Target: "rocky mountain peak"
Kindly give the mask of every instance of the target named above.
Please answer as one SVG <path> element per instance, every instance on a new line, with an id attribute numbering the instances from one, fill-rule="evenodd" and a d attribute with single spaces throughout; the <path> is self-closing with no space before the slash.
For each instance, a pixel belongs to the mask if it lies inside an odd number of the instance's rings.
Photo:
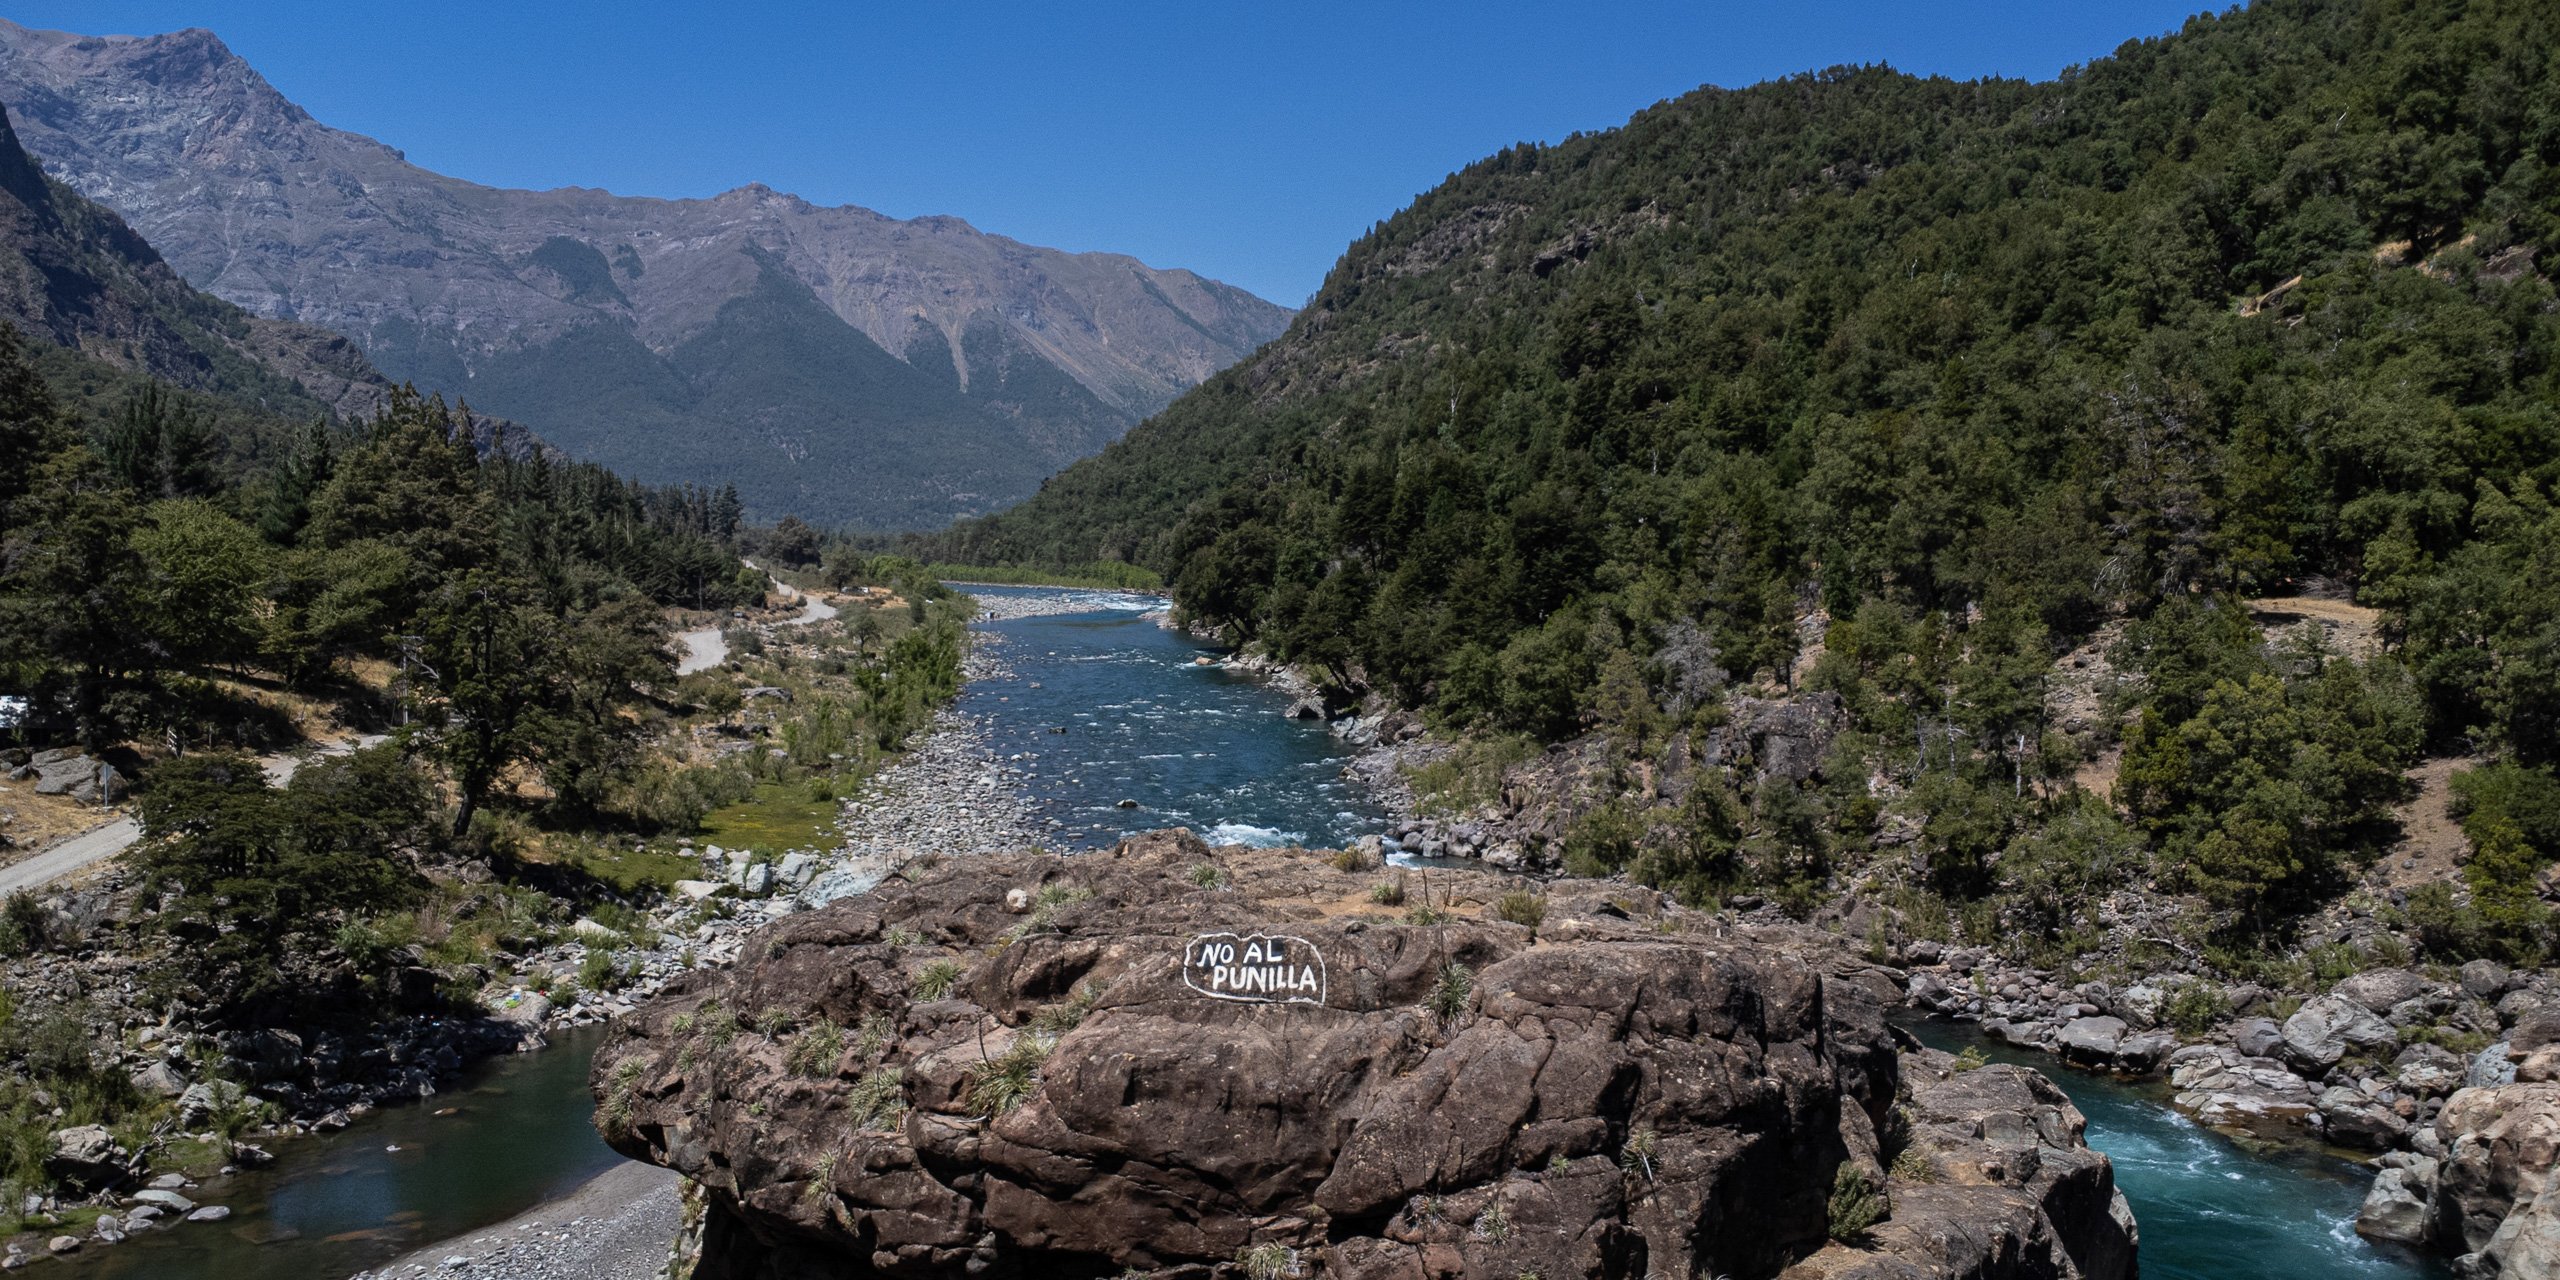
<path id="1" fill-rule="evenodd" d="M 450 387 L 638 480 L 737 483 L 752 511 L 885 526 L 928 526 L 1012 500 L 1283 330 L 1290 312 L 1228 285 L 1110 254 L 1071 254 L 981 233 L 959 218 L 894 219 L 858 206 L 821 206 L 757 181 L 707 199 L 641 199 L 578 186 L 531 192 L 487 187 L 417 168 L 390 146 L 316 122 L 208 31 L 93 38 L 0 23 L 0 98 L 18 110 L 25 144 L 58 179 L 120 213 L 192 284 L 260 315 L 312 323 L 348 335 L 393 377 Z"/>

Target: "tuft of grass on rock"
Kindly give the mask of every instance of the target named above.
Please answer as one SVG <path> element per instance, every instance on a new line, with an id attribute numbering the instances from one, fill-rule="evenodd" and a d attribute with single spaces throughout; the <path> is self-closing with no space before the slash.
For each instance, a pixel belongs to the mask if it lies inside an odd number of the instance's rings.
<path id="1" fill-rule="evenodd" d="M 1649 1181 L 1653 1179 L 1655 1172 L 1655 1158 L 1659 1141 L 1658 1134 L 1650 1126 L 1638 1126 L 1629 1132 L 1620 1150 L 1620 1166 L 1627 1172 L 1640 1174 Z"/>
<path id="2" fill-rule="evenodd" d="M 854 1044 L 854 1051 L 857 1058 L 867 1060 L 879 1054 L 895 1037 L 895 1026 L 891 1019 L 885 1015 L 876 1014 L 865 1018 L 858 1030 Z"/>
<path id="3" fill-rule="evenodd" d="M 1535 930 L 1542 924 L 1546 910 L 1546 900 L 1543 894 L 1525 890 L 1514 890 L 1502 894 L 1495 904 L 1494 913 L 1498 919 Z"/>
<path id="4" fill-rule="evenodd" d="M 646 1072 L 646 1064 L 639 1056 L 633 1055 L 618 1061 L 610 1075 L 605 1097 L 598 1110 L 598 1125 L 606 1137 L 617 1139 L 630 1135 L 640 1077 Z"/>
<path id="5" fill-rule="evenodd" d="M 1035 1030 L 1052 1035 L 1061 1035 L 1079 1026 L 1098 1001 L 1098 991 L 1089 983 L 1080 983 L 1073 989 L 1068 1000 L 1042 1008 L 1033 1018 L 1032 1025 Z"/>
<path id="6" fill-rule="evenodd" d="M 1093 891 L 1087 887 L 1064 884 L 1052 884 L 1043 887 L 1034 898 L 1031 910 L 1025 919 L 1008 933 L 1009 940 L 1016 940 L 1036 934 L 1056 931 L 1056 917 L 1063 908 L 1093 897 Z"/>
<path id="7" fill-rule="evenodd" d="M 1046 1035 L 1031 1033 L 1018 1036 L 1003 1053 L 992 1059 L 985 1059 L 969 1068 L 963 1096 L 967 1104 L 992 1116 L 1004 1114 L 1032 1096 L 1039 1084 L 1039 1070 L 1055 1043 Z"/>
<path id="8" fill-rule="evenodd" d="M 833 1075 L 842 1056 L 845 1045 L 844 1030 L 831 1019 L 821 1018 L 796 1038 L 786 1056 L 785 1068 L 792 1075 L 810 1078 L 820 1078 Z"/>
<path id="9" fill-rule="evenodd" d="M 904 1090 L 902 1069 L 883 1067 L 865 1073 L 846 1096 L 847 1121 L 855 1131 L 893 1128 L 908 1109 Z"/>
<path id="10" fill-rule="evenodd" d="M 1275 1242 L 1245 1247 L 1237 1253 L 1236 1264 L 1249 1280 L 1288 1280 L 1301 1274 L 1301 1268 L 1296 1249 Z"/>
<path id="11" fill-rule="evenodd" d="M 1396 880 L 1380 882 L 1372 886 L 1369 896 L 1371 903 L 1379 905 L 1393 907 L 1402 905 L 1406 896 L 1406 889 L 1403 877 L 1399 876 Z"/>
<path id="12" fill-rule="evenodd" d="M 944 999 L 951 994 L 965 974 L 964 967 L 952 959 L 944 958 L 929 962 L 913 974 L 913 994 L 920 1000 L 932 1001 Z"/>

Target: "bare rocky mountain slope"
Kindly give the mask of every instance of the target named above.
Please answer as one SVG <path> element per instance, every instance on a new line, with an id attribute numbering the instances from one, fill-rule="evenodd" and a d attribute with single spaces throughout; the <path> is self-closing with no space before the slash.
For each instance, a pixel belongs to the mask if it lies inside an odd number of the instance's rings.
<path id="1" fill-rule="evenodd" d="M 645 481 L 735 481 L 755 514 L 926 526 L 1016 498 L 1284 329 L 1290 312 L 1228 285 L 1106 253 L 1069 254 L 983 233 L 954 218 L 896 219 L 855 207 L 822 208 L 756 184 L 703 200 L 651 200 L 574 187 L 540 192 L 489 188 L 424 170 L 381 142 L 321 125 L 206 31 L 109 38 L 37 31 L 0 21 L 0 97 L 16 106 L 25 143 L 64 182 L 122 213 L 190 282 L 263 316 L 293 319 L 348 335 L 392 376 L 459 390 L 477 407 L 526 422 L 563 447 Z"/>
<path id="2" fill-rule="evenodd" d="M 148 244 L 117 216 L 52 179 L 21 145 L 5 111 L 0 108 L 0 317 L 30 339 L 68 349 L 110 366 L 219 396 L 270 415 L 364 417 L 379 411 L 392 389 L 347 339 L 306 325 L 256 317 L 190 287 Z"/>

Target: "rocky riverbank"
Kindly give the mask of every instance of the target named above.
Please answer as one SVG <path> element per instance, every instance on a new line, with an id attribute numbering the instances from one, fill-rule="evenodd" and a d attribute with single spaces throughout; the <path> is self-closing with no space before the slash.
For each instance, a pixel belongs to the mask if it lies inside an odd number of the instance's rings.
<path id="1" fill-rule="evenodd" d="M 1558 881 L 1540 895 L 1487 872 L 1435 873 L 1432 902 L 1394 900 L 1383 871 L 1287 850 L 1211 849 L 1186 832 L 1138 837 L 1095 855 L 951 859 L 769 928 L 731 970 L 694 973 L 619 1028 L 596 1062 L 599 1123 L 621 1150 L 686 1172 L 708 1198 L 698 1278 L 781 1280 L 867 1267 L 916 1276 L 1141 1275 L 1453 1275 L 1717 1273 L 2131 1276 L 2132 1222 L 2068 1100 L 2031 1071 L 1959 1065 L 1897 1041 L 1881 1017 L 1891 986 L 1854 958 L 1753 935 L 1610 882 Z M 1222 938 L 1291 972 L 1285 986 L 1251 987 L 1198 948 Z"/>
<path id="2" fill-rule="evenodd" d="M 462 1275 L 490 1280 L 656 1280 L 667 1273 L 670 1244 L 682 1226 L 678 1177 L 648 1164 L 630 1163 L 604 1173 L 570 1194 L 499 1224 L 427 1246 L 350 1278 L 354 1280 L 401 1280 L 430 1275 Z"/>
<path id="3" fill-rule="evenodd" d="M 1056 616 L 1137 605 L 1149 612 L 1158 612 L 1171 607 L 1165 598 L 1145 593 L 1083 588 L 1046 588 L 1035 594 L 988 594 L 972 596 L 979 608 L 977 621 L 1001 621 L 1040 616 Z M 954 584 L 965 592 L 969 584 Z"/>

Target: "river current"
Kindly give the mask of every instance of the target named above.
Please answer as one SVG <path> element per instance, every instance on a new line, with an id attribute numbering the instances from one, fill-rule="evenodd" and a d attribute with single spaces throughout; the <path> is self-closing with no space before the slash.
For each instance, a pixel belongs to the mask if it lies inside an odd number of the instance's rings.
<path id="1" fill-rule="evenodd" d="M 999 638 L 1003 673 L 972 683 L 960 697 L 996 756 L 1023 770 L 1030 800 L 1064 847 L 1097 847 L 1131 831 L 1186 824 L 1223 843 L 1335 845 L 1383 826 L 1384 811 L 1339 776 L 1350 753 L 1320 725 L 1283 719 L 1288 697 L 1254 677 L 1219 666 L 1216 651 L 1159 625 L 1152 597 L 1073 592 L 1072 611 L 979 624 Z M 551 1051 L 499 1061 L 422 1106 L 391 1109 L 340 1134 L 279 1144 L 274 1168 L 215 1182 L 190 1195 L 235 1209 L 228 1223 L 185 1225 L 79 1256 L 61 1274 L 140 1280 L 329 1280 L 375 1264 L 421 1244 L 488 1226 L 563 1193 L 619 1161 L 592 1132 L 584 1069 L 602 1034 L 593 1028 L 557 1036 Z M 2089 1143 L 2110 1155 L 2140 1223 L 2142 1274 L 2152 1280 L 2437 1280 L 2449 1273 L 2435 1261 L 2365 1245 L 2350 1228 L 2366 1179 L 2349 1161 L 2299 1147 L 2248 1148 L 2178 1117 L 2155 1091 L 2066 1070 L 1989 1044 L 1984 1051 L 2047 1070 L 2090 1118 Z M 1940 1048 L 1977 1042 L 1964 1027 L 1930 1023 L 1917 1029 Z M 1053 590 L 979 587 L 978 596 L 1057 596 Z"/>

